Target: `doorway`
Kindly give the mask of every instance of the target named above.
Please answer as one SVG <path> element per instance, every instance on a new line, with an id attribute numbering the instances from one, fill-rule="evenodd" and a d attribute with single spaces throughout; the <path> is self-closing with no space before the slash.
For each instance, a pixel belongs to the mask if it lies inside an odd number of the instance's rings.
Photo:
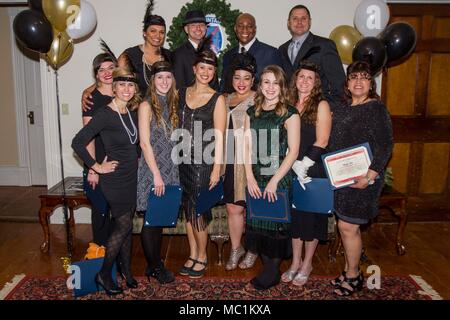
<path id="1" fill-rule="evenodd" d="M 43 108 L 41 90 L 40 57 L 38 53 L 26 49 L 15 40 L 12 25 L 16 15 L 28 7 L 8 7 L 9 12 L 11 36 L 11 46 L 14 70 L 16 119 L 18 135 L 18 146 L 20 167 L 26 167 L 28 171 L 28 183 L 24 182 L 22 185 L 47 185 L 47 180 L 43 116 Z"/>

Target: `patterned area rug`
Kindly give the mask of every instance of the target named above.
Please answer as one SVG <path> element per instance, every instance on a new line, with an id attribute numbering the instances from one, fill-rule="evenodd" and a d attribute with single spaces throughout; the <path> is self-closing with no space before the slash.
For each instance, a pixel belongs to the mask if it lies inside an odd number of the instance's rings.
<path id="1" fill-rule="evenodd" d="M 325 300 L 350 299 L 337 297 L 333 292 L 333 288 L 329 283 L 331 278 L 313 276 L 307 284 L 301 288 L 282 283 L 268 290 L 258 291 L 252 288 L 248 283 L 249 279 L 241 278 L 221 278 L 211 277 L 194 280 L 182 277 L 177 277 L 176 281 L 170 284 L 160 285 L 153 279 L 149 282 L 144 277 L 137 277 L 139 284 L 138 289 L 127 290 L 122 294 L 112 298 L 103 293 L 93 293 L 77 299 L 82 300 L 108 300 L 112 299 L 127 300 Z M 41 277 L 18 275 L 0 291 L 0 299 L 11 300 L 74 300 L 72 293 L 66 286 L 66 279 L 62 277 Z M 370 290 L 366 287 L 360 292 L 349 298 L 353 300 L 421 300 L 442 299 L 420 276 L 387 276 L 381 278 L 381 288 Z"/>

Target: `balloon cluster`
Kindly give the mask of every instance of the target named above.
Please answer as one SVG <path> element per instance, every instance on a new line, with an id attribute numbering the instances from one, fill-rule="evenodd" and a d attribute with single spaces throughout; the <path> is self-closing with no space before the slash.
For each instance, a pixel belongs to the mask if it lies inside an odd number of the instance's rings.
<path id="1" fill-rule="evenodd" d="M 355 11 L 354 22 L 354 27 L 346 25 L 342 25 L 335 28 L 330 34 L 329 38 L 335 42 L 340 58 L 344 64 L 349 64 L 353 61 L 360 60 L 366 61 L 370 64 L 373 76 L 377 74 L 386 66 L 390 66 L 403 59 L 409 55 L 414 50 L 417 40 L 417 36 L 415 30 L 409 23 L 403 22 L 395 22 L 388 25 L 390 15 L 389 8 L 384 0 L 362 0 Z"/>
<path id="2" fill-rule="evenodd" d="M 73 40 L 82 39 L 91 33 L 95 28 L 97 21 L 95 9 L 87 0 L 29 0 L 29 9 L 20 12 L 15 18 L 13 24 L 14 33 L 19 42 L 28 49 L 43 54 L 48 63 L 56 70 L 70 58 L 74 50 L 74 45 Z"/>

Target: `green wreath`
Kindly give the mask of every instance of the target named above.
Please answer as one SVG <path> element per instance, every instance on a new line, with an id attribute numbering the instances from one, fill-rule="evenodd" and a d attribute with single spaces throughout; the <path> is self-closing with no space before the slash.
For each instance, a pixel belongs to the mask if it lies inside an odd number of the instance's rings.
<path id="1" fill-rule="evenodd" d="M 195 10 L 202 10 L 205 14 L 214 13 L 221 24 L 225 28 L 225 32 L 228 38 L 228 44 L 224 50 L 218 55 L 218 62 L 219 68 L 218 73 L 220 76 L 222 69 L 222 65 L 223 53 L 238 45 L 238 41 L 234 35 L 234 25 L 237 18 L 241 12 L 240 10 L 231 10 L 231 5 L 224 0 L 194 0 L 190 3 L 188 3 L 182 7 L 178 16 L 174 17 L 167 36 L 167 40 L 169 44 L 170 49 L 173 50 L 177 48 L 187 40 L 187 36 L 184 31 L 182 24 L 185 16 L 188 11 Z"/>

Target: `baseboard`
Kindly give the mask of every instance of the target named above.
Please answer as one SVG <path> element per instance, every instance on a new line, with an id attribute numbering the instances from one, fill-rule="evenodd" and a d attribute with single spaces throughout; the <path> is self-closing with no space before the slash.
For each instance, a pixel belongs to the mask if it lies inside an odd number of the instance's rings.
<path id="1" fill-rule="evenodd" d="M 0 186 L 30 186 L 31 184 L 28 167 L 0 166 Z"/>

